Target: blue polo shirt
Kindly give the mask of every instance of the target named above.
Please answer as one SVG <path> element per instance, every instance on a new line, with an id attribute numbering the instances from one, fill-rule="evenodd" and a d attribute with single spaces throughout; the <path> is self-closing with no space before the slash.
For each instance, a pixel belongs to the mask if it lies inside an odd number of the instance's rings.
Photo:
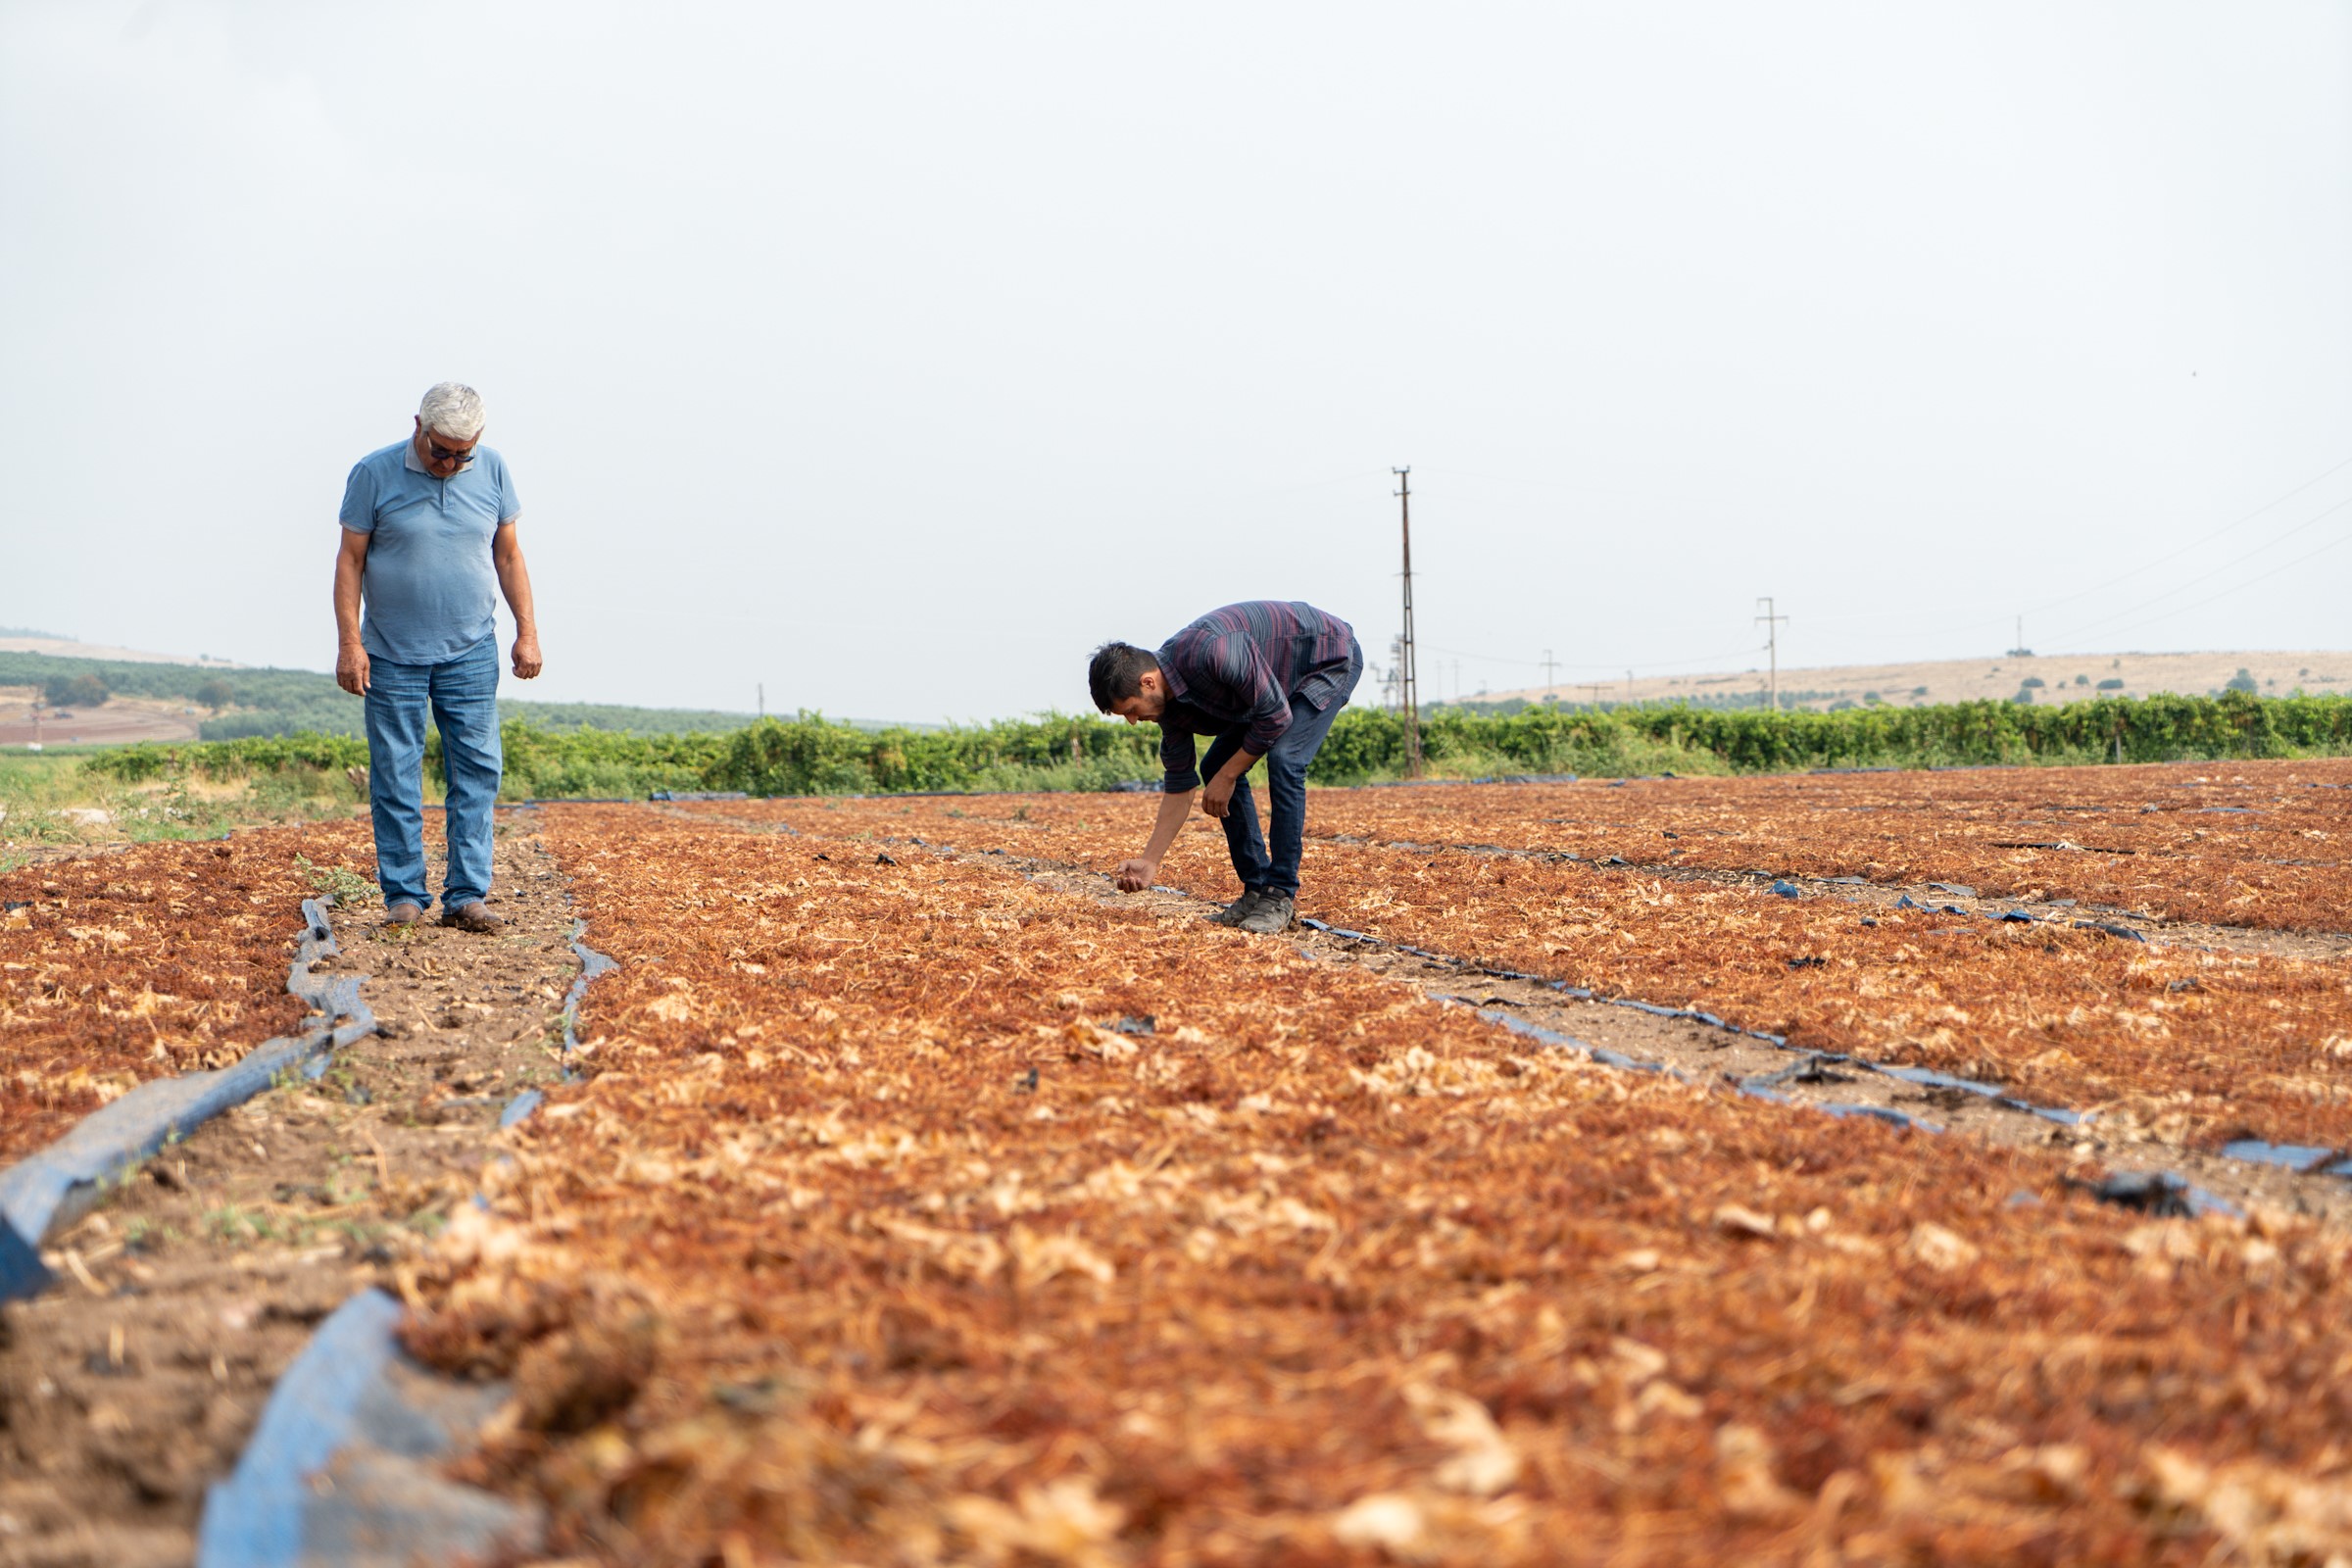
<path id="1" fill-rule="evenodd" d="M 504 461 L 496 451 L 477 445 L 470 460 L 447 480 L 426 473 L 408 439 L 367 455 L 352 468 L 340 514 L 342 528 L 371 537 L 363 575 L 363 645 L 370 656 L 398 663 L 436 664 L 450 662 L 496 631 L 497 579 L 490 550 L 495 529 L 519 515 L 519 503 Z"/>

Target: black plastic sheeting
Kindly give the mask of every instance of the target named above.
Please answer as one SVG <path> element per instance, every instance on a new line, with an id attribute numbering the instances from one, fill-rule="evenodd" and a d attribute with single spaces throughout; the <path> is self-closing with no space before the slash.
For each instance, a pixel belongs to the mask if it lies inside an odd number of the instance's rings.
<path id="1" fill-rule="evenodd" d="M 305 930 L 289 972 L 287 990 L 317 1009 L 313 1025 L 305 1034 L 267 1041 L 228 1067 L 147 1081 L 93 1112 L 55 1143 L 0 1173 L 0 1228 L 9 1234 L 0 1244 L 0 1301 L 36 1293 L 46 1278 L 22 1268 L 22 1257 L 56 1228 L 84 1211 L 106 1181 L 125 1176 L 169 1142 L 270 1088 L 278 1075 L 373 1033 L 377 1021 L 358 994 L 365 975 L 314 978 L 309 969 L 315 959 L 340 952 L 325 912 L 332 899 L 304 900 Z"/>
<path id="2" fill-rule="evenodd" d="M 1448 851 L 1501 855 L 1551 862 L 1573 862 L 1599 868 L 1633 867 L 1640 870 L 1659 870 L 1667 867 L 1640 866 L 1617 855 L 1590 858 L 1566 851 L 1533 852 L 1487 844 L 1443 845 L 1401 840 L 1376 841 L 1341 836 L 1337 843 L 1378 843 L 1379 847 L 1406 853 L 1431 854 Z M 2090 930 L 2128 941 L 2145 943 L 2144 933 L 2117 922 L 2056 916 L 2037 916 L 2020 907 L 1984 915 L 1955 904 L 1926 905 L 1905 894 L 1899 896 L 1893 906 L 1898 909 L 1931 912 L 2007 923 L 2050 923 Z M 1792 901 L 1805 896 L 1802 887 L 1788 877 L 1775 879 L 1762 892 Z M 1852 875 L 1811 879 L 1825 886 L 1875 886 L 1864 877 Z M 1929 883 L 1925 885 L 1955 897 L 1977 897 L 1977 890 L 1960 884 Z M 2076 908 L 2077 900 L 2066 899 L 2049 901 L 2052 908 Z"/>
<path id="3" fill-rule="evenodd" d="M 1772 1102 L 1795 1103 L 1778 1088 L 1785 1083 L 1832 1080 L 1838 1067 L 1893 1078 L 1922 1087 L 1955 1089 L 1983 1097 L 2000 1106 L 2069 1126 L 2085 1126 L 2092 1118 L 2073 1109 L 2042 1105 L 2005 1094 L 1999 1087 L 1917 1067 L 1884 1065 L 1846 1054 L 1805 1051 L 1804 1059 L 1770 1074 L 1754 1075 L 1738 1083 L 1739 1092 Z M 1789 1051 L 1785 1036 L 1735 1025 L 1708 1011 L 1666 1006 L 1631 999 L 1599 997 L 1590 990 L 1532 973 L 1472 963 L 1454 956 L 1339 927 L 1311 917 L 1299 917 L 1299 926 L 1494 978 L 1539 984 L 1567 998 L 1625 1007 L 1659 1017 L 1696 1022 Z M 2238 1208 L 2171 1172 L 2132 1173 L 2093 1186 L 2098 1197 L 2144 1207 L 2132 1196 L 2110 1197 L 2105 1187 L 2127 1195 L 2139 1191 L 2132 1183 L 2157 1182 L 2177 1200 L 2177 1208 L 2165 1212 L 2240 1214 Z M 1548 1044 L 1576 1050 L 1608 1067 L 1685 1076 L 1664 1063 L 1640 1059 L 1553 1031 L 1493 1008 L 1481 1008 L 1479 1016 Z M 1808 1107 L 1833 1116 L 1878 1119 L 1925 1133 L 1940 1134 L 1943 1127 L 1893 1107 L 1858 1103 L 1812 1102 Z M 2346 1159 L 2340 1173 L 2352 1177 L 2352 1159 Z M 1446 997 L 1440 1000 L 1467 1004 L 1467 998 Z"/>
<path id="4" fill-rule="evenodd" d="M 2043 923 L 2064 925 L 2073 929 L 2093 930 L 2123 940 L 2145 943 L 2146 935 L 2132 927 L 2113 922 L 2055 916 L 2038 917 L 2022 908 L 2014 908 L 1993 913 L 1981 914 L 1956 905 L 1930 906 L 1919 903 L 1905 894 L 1898 897 L 1893 906 L 1897 909 L 1946 914 L 1966 918 L 1981 918 L 1997 923 Z M 2074 907 L 2074 901 L 2057 901 L 2056 906 Z M 1932 887 L 1945 886 L 1941 884 L 1928 884 Z M 1770 891 L 1778 892 L 1778 885 Z"/>
<path id="5" fill-rule="evenodd" d="M 1379 947 L 1497 979 L 1519 981 L 1544 986 L 1568 998 L 1625 1007 L 1663 1017 L 1693 1021 L 1771 1044 L 1777 1048 L 1788 1048 L 1785 1036 L 1740 1027 L 1703 1010 L 1670 1007 L 1636 1000 L 1602 997 L 1587 989 L 1529 972 L 1471 963 L 1454 956 L 1339 927 L 1311 917 L 1300 917 L 1298 924 L 1348 941 Z"/>
<path id="6" fill-rule="evenodd" d="M 1497 1009 L 1479 1007 L 1470 998 L 1447 997 L 1441 1000 L 1475 1007 L 1479 1017 L 1548 1046 L 1580 1052 L 1600 1064 L 1620 1069 L 1665 1074 L 1688 1083 L 1688 1076 L 1660 1062 L 1642 1059 L 1551 1030 Z"/>
<path id="7" fill-rule="evenodd" d="M 586 921 L 574 918 L 568 944 L 583 967 L 564 997 L 562 1009 L 563 1082 L 577 1082 L 580 1076 L 568 1060 L 580 1045 L 576 1033 L 577 1009 L 589 984 L 599 976 L 619 966 L 616 960 L 585 945 Z M 501 1110 L 498 1126 L 503 1130 L 515 1126 L 534 1112 L 545 1100 L 542 1091 L 528 1088 L 513 1098 Z"/>
<path id="8" fill-rule="evenodd" d="M 2327 1166 L 2326 1174 L 2338 1175 L 2352 1173 L 2352 1161 L 2339 1159 L 2339 1152 L 2331 1148 L 2272 1144 L 2261 1140 L 2241 1139 L 2226 1144 L 2222 1151 L 2225 1157 L 2275 1165 L 2302 1175 Z"/>
<path id="9" fill-rule="evenodd" d="M 2192 1218 L 2212 1213 L 2242 1218 L 2242 1209 L 2168 1171 L 2116 1173 L 2094 1182 L 2069 1180 L 2069 1184 L 2105 1201 L 2159 1216 Z"/>
<path id="10" fill-rule="evenodd" d="M 0 1221 L 0 1301 L 28 1298 L 45 1291 L 54 1278 L 41 1260 L 35 1249 L 22 1238 L 11 1223 Z"/>
<path id="11" fill-rule="evenodd" d="M 437 1378 L 404 1359 L 394 1341 L 402 1305 L 379 1289 L 354 1297 L 325 1319 L 274 1389 L 232 1475 L 209 1490 L 198 1532 L 196 1568 L 364 1568 L 535 1554 L 544 1541 L 544 1516 L 537 1508 L 447 1481 L 438 1473 L 441 1462 L 468 1444 L 506 1396 L 503 1388 Z"/>
<path id="12" fill-rule="evenodd" d="M 1440 786 L 1515 785 L 1568 783 L 1579 782 L 1579 775 L 1572 774 L 1512 774 L 1484 776 L 1467 779 L 1447 779 L 1426 778 L 1381 781 L 1353 787 L 1372 789 L 1405 788 Z M 1608 787 L 1619 787 L 1626 781 L 1618 780 Z"/>

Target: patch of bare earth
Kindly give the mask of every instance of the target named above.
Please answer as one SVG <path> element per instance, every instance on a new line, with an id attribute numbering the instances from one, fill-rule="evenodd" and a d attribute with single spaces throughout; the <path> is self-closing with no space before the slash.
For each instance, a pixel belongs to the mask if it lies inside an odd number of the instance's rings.
<path id="1" fill-rule="evenodd" d="M 2067 1124 L 1967 1089 L 1924 1087 L 1854 1064 L 1824 1060 L 1797 1076 L 1778 1078 L 1769 1089 L 1788 1109 L 1900 1112 L 1942 1132 L 2060 1153 L 2086 1185 L 2112 1173 L 2169 1173 L 2241 1208 L 2306 1215 L 2335 1224 L 2352 1224 L 2352 1181 L 2220 1155 L 2192 1147 L 2144 1107 L 2125 1104 L 2080 1107 L 2097 1113 L 2085 1122 Z M 1687 1018 L 1663 1017 L 1600 1001 L 1568 998 L 1541 982 L 1502 979 L 1452 963 L 1300 926 L 1283 938 L 1310 956 L 1374 972 L 1432 997 L 1466 1004 L 1733 1093 L 1742 1082 L 1784 1073 L 1810 1054 Z M 1054 860 L 1011 858 L 1036 881 L 1059 891 L 1150 909 L 1168 918 L 1200 918 L 1216 906 L 1206 901 L 1164 890 L 1120 895 L 1104 874 Z M 2199 928 L 2213 946 L 2255 945 L 2293 934 Z M 1891 902 L 1898 890 L 1840 888 L 1863 903 Z M 984 857 L 933 847 L 933 853 L 974 859 Z"/>
<path id="2" fill-rule="evenodd" d="M 580 967 L 568 945 L 571 917 L 560 877 L 528 818 L 501 823 L 492 906 L 509 923 L 487 938 L 437 926 L 388 929 L 376 907 L 334 912 L 342 956 L 314 968 L 368 975 L 361 993 L 380 1020 L 379 1033 L 341 1053 L 321 1079 L 294 1078 L 176 1143 L 45 1250 L 59 1286 L 0 1313 L 0 1564 L 12 1568 L 130 1568 L 189 1562 L 206 1487 L 232 1469 L 275 1382 L 322 1315 L 369 1285 L 396 1289 L 457 1203 L 468 1202 L 499 1139 L 498 1116 L 518 1092 L 559 1077 L 562 997 Z"/>

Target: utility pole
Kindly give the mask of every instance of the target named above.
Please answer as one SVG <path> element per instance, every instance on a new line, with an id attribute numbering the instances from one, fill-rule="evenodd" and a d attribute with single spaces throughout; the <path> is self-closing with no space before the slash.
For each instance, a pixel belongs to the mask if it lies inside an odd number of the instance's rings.
<path id="1" fill-rule="evenodd" d="M 1403 626 L 1400 642 L 1400 691 L 1404 720 L 1407 777 L 1416 778 L 1423 776 L 1423 760 L 1418 724 L 1418 699 L 1409 524 L 1409 466 L 1391 470 L 1399 478 L 1400 520 L 1402 547 L 1402 605 Z"/>
<path id="2" fill-rule="evenodd" d="M 1779 710 L 1777 688 L 1777 625 L 1791 618 L 1775 612 L 1775 602 L 1771 596 L 1759 598 L 1757 602 L 1765 607 L 1765 612 L 1755 617 L 1757 621 L 1767 625 L 1769 662 L 1768 710 L 1775 712 Z"/>
<path id="3" fill-rule="evenodd" d="M 1631 668 L 1626 672 L 1627 688 L 1627 702 L 1630 706 L 1634 701 L 1634 672 Z"/>
<path id="4" fill-rule="evenodd" d="M 763 682 L 756 685 L 758 696 L 758 713 L 759 717 L 764 717 L 764 689 Z"/>
<path id="5" fill-rule="evenodd" d="M 1543 662 L 1545 672 L 1544 683 L 1547 694 L 1556 684 L 1554 674 L 1556 667 L 1556 662 L 1553 657 L 1553 651 L 1547 647 Z"/>
<path id="6" fill-rule="evenodd" d="M 1605 682 L 1579 683 L 1580 687 L 1590 694 L 1589 705 L 1597 710 L 1599 707 L 1602 693 L 1606 691 L 1609 683 Z"/>

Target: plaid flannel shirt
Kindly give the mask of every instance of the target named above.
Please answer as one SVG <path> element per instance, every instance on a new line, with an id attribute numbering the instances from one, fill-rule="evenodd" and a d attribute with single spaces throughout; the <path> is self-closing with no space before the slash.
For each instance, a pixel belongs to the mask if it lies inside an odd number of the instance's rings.
<path id="1" fill-rule="evenodd" d="M 1354 654 L 1355 638 L 1348 623 L 1302 602 L 1253 601 L 1221 608 L 1198 618 L 1164 643 L 1155 655 L 1170 696 L 1160 722 L 1164 792 L 1179 793 L 1200 787 L 1195 737 L 1243 730 L 1242 747 L 1252 756 L 1265 756 L 1291 724 L 1293 702 L 1302 702 L 1319 713 L 1338 696 Z"/>

